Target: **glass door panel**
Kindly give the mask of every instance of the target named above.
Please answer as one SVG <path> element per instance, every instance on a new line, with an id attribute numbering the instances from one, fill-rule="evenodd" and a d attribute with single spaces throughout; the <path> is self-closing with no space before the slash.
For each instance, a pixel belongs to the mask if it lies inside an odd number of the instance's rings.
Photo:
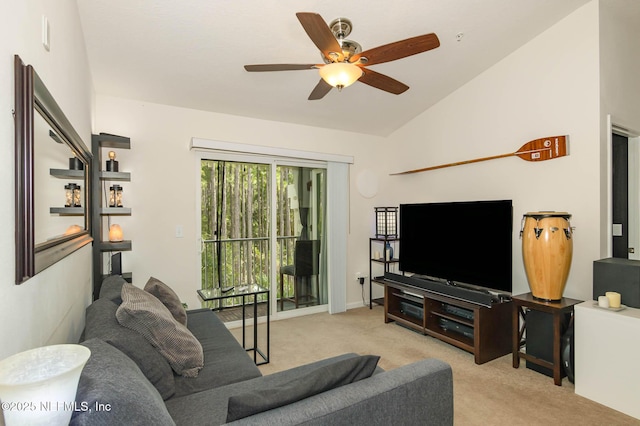
<path id="1" fill-rule="evenodd" d="M 284 311 L 311 306 L 327 304 L 326 263 L 325 219 L 326 199 L 326 170 L 321 168 L 300 167 L 279 165 L 276 167 L 277 187 L 276 193 L 277 241 L 276 247 L 277 293 L 277 311 Z"/>
<path id="2" fill-rule="evenodd" d="M 271 259 L 269 238 L 270 232 L 270 175 L 271 165 L 211 160 L 201 160 L 201 237 L 202 241 L 201 262 L 201 289 L 219 288 L 224 292 L 233 288 L 254 284 L 271 289 Z M 230 307 L 240 305 L 240 300 L 230 298 L 220 302 Z M 217 309 L 223 306 L 209 306 Z"/>

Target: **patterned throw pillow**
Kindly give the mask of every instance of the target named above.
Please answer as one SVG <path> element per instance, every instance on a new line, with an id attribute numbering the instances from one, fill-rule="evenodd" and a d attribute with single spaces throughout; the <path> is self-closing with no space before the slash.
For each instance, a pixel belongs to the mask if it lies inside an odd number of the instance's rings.
<path id="1" fill-rule="evenodd" d="M 160 300 L 151 294 L 130 284 L 125 283 L 122 288 L 122 303 L 116 312 L 116 318 L 121 325 L 136 331 L 145 337 L 167 360 L 177 374 L 187 377 L 196 377 L 199 371 L 204 365 L 204 357 L 202 345 L 185 326 L 175 320 L 171 313 Z"/>
<path id="2" fill-rule="evenodd" d="M 160 300 L 168 309 L 177 321 L 186 326 L 187 324 L 187 314 L 178 296 L 168 285 L 154 277 L 150 277 L 145 286 L 144 290 L 150 293 Z"/>
<path id="3" fill-rule="evenodd" d="M 121 325 L 116 318 L 118 306 L 110 300 L 101 297 L 86 308 L 85 323 L 85 336 L 87 340 L 96 338 L 110 344 L 133 360 L 147 378 L 156 388 L 164 400 L 168 399 L 175 394 L 175 385 L 174 372 L 166 359 L 147 339 L 137 332 Z M 118 299 L 122 298 L 118 293 Z"/>

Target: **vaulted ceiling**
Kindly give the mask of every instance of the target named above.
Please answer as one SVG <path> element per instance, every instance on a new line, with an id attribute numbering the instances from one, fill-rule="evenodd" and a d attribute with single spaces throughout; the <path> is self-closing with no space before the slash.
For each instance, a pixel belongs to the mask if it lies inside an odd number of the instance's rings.
<path id="1" fill-rule="evenodd" d="M 383 136 L 388 135 L 590 0 L 402 0 L 390 1 L 222 0 L 77 0 L 96 93 L 149 102 L 275 121 L 330 128 Z M 248 73 L 242 66 L 246 64 L 293 63 L 306 64 L 323 63 L 320 54 L 296 17 L 296 12 L 317 12 L 328 22 L 344 16 L 353 22 L 353 31 L 347 38 L 357 41 L 364 50 L 411 37 L 433 32 L 439 37 L 441 45 L 436 49 L 392 62 L 372 65 L 371 69 L 405 83 L 411 89 L 399 95 L 393 95 L 358 82 L 340 92 L 334 89 L 321 100 L 309 101 L 308 96 L 319 80 L 318 70 Z"/>

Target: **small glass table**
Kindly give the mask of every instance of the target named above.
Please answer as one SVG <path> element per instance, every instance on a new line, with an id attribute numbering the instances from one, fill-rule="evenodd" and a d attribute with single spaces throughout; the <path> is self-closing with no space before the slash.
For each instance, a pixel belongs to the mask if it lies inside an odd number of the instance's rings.
<path id="1" fill-rule="evenodd" d="M 242 302 L 242 346 L 248 352 L 253 351 L 253 358 L 256 365 L 261 365 L 269 363 L 270 343 L 270 294 L 269 290 L 255 284 L 230 287 L 226 288 L 198 289 L 197 292 L 200 298 L 204 301 L 218 301 L 218 307 L 212 310 L 219 310 L 223 308 L 220 302 L 225 299 L 236 298 L 241 298 Z M 266 301 L 267 305 L 266 314 L 266 354 L 258 348 L 258 296 L 262 294 L 266 295 Z M 245 310 L 247 303 L 247 299 L 251 299 L 253 295 L 253 347 L 247 348 L 245 339 L 246 329 L 246 319 Z M 258 363 L 258 354 L 263 359 Z"/>

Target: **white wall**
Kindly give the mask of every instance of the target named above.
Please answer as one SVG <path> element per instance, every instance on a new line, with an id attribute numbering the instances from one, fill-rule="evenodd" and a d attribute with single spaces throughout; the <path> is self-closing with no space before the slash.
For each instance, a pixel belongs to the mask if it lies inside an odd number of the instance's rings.
<path id="1" fill-rule="evenodd" d="M 123 269 L 132 271 L 135 284 L 142 287 L 150 276 L 154 276 L 172 286 L 191 309 L 200 306 L 196 291 L 200 284 L 199 277 L 196 226 L 199 214 L 196 210 L 197 162 L 195 153 L 188 151 L 191 137 L 354 156 L 356 162 L 351 168 L 351 176 L 365 168 L 373 169 L 378 158 L 375 153 L 382 149 L 384 139 L 359 134 L 266 121 L 122 99 L 99 95 L 96 98 L 96 132 L 106 132 L 131 137 L 131 150 L 118 151 L 120 171 L 132 172 L 131 182 L 123 184 L 124 204 L 132 208 L 132 216 L 111 219 L 122 226 L 125 238 L 133 241 L 133 251 L 123 253 Z M 373 230 L 373 199 L 365 199 L 355 190 L 353 177 L 351 181 L 350 210 L 351 220 L 348 247 L 347 302 L 358 305 L 361 289 L 354 277 L 354 271 L 368 271 L 368 240 Z M 183 225 L 184 238 L 175 238 L 176 225 Z"/>
<path id="2" fill-rule="evenodd" d="M 618 125 L 626 126 L 640 132 L 640 80 L 638 76 L 640 69 L 640 2 L 633 0 L 606 0 L 600 2 L 600 40 L 601 60 L 600 64 L 601 80 L 601 97 L 603 118 L 610 113 Z"/>
<path id="3" fill-rule="evenodd" d="M 640 2 L 632 0 L 600 0 L 600 59 L 601 115 L 600 119 L 601 149 L 601 161 L 600 165 L 602 176 L 611 176 L 611 143 L 608 124 L 609 116 L 613 125 L 626 129 L 629 136 L 640 136 L 640 80 L 637 73 L 640 68 Z M 611 223 L 611 179 L 603 179 L 600 188 L 603 201 L 601 208 L 601 233 L 605 247 L 602 251 L 603 257 L 610 255 Z M 634 237 L 630 237 L 630 242 L 634 241 Z"/>
<path id="4" fill-rule="evenodd" d="M 23 350 L 48 344 L 77 341 L 84 324 L 84 309 L 90 300 L 91 288 L 91 247 L 87 246 L 18 287 L 14 283 L 15 270 L 14 243 L 14 125 L 10 112 L 14 107 L 14 86 L 13 67 L 14 55 L 18 54 L 26 64 L 32 64 L 82 138 L 90 144 L 92 87 L 76 3 L 72 0 L 24 0 L 0 2 L 0 111 L 0 143 L 1 149 L 0 164 L 0 215 L 6 224 L 0 228 L 0 359 Z M 44 13 L 50 20 L 51 50 L 47 53 L 41 45 L 41 17 Z"/>
<path id="5" fill-rule="evenodd" d="M 391 205 L 410 202 L 456 201 L 492 199 L 512 199 L 514 208 L 513 257 L 514 294 L 529 292 L 523 266 L 519 234 L 521 217 L 525 212 L 544 210 L 567 211 L 573 215 L 571 222 L 575 229 L 573 263 L 564 296 L 587 300 L 591 298 L 593 260 L 600 258 L 600 152 L 598 2 L 594 1 L 579 9 L 409 123 L 389 138 L 387 157 L 396 159 L 384 166 L 388 173 L 513 152 L 526 142 L 542 137 L 567 134 L 571 140 L 570 156 L 538 163 L 529 162 L 513 157 L 466 165 L 411 175 L 386 177 L 382 183 L 382 191 Z M 482 232 L 488 240 L 492 230 L 483 228 L 481 223 L 462 223 L 469 232 Z M 461 256 L 473 256 L 462 248 Z"/>
<path id="6" fill-rule="evenodd" d="M 121 219 L 126 237 L 133 240 L 133 251 L 124 255 L 125 269 L 132 269 L 138 285 L 143 285 L 149 275 L 155 275 L 176 286 L 180 296 L 193 306 L 199 304 L 194 292 L 198 284 L 195 224 L 194 157 L 188 150 L 189 139 L 193 137 L 353 155 L 356 163 L 351 167 L 350 226 L 348 248 L 347 301 L 350 307 L 360 306 L 361 288 L 353 278 L 355 272 L 368 273 L 368 239 L 374 233 L 373 207 L 412 202 L 493 199 L 512 199 L 514 204 L 513 261 L 514 294 L 529 292 L 523 266 L 519 233 L 521 216 L 528 211 L 548 210 L 567 211 L 573 215 L 571 223 L 575 228 L 573 261 L 565 296 L 586 300 L 591 298 L 593 260 L 606 256 L 601 225 L 606 194 L 601 183 L 606 180 L 601 162 L 600 53 L 599 0 L 594 0 L 561 21 L 387 138 L 374 138 L 370 136 L 258 120 L 99 96 L 97 102 L 97 130 L 132 137 L 132 150 L 121 154 L 121 167 L 133 173 L 132 182 L 125 189 L 128 204 L 134 208 L 133 217 Z M 406 176 L 388 176 L 392 172 L 517 151 L 523 143 L 537 138 L 566 134 L 571 137 L 570 156 L 535 164 L 513 157 Z M 357 191 L 357 180 L 362 175 L 379 186 L 373 197 L 365 198 Z M 175 227 L 183 224 L 185 239 L 174 238 Z M 480 232 L 481 224 L 467 223 L 468 232 Z M 486 238 L 491 238 L 491 230 L 486 230 Z"/>

